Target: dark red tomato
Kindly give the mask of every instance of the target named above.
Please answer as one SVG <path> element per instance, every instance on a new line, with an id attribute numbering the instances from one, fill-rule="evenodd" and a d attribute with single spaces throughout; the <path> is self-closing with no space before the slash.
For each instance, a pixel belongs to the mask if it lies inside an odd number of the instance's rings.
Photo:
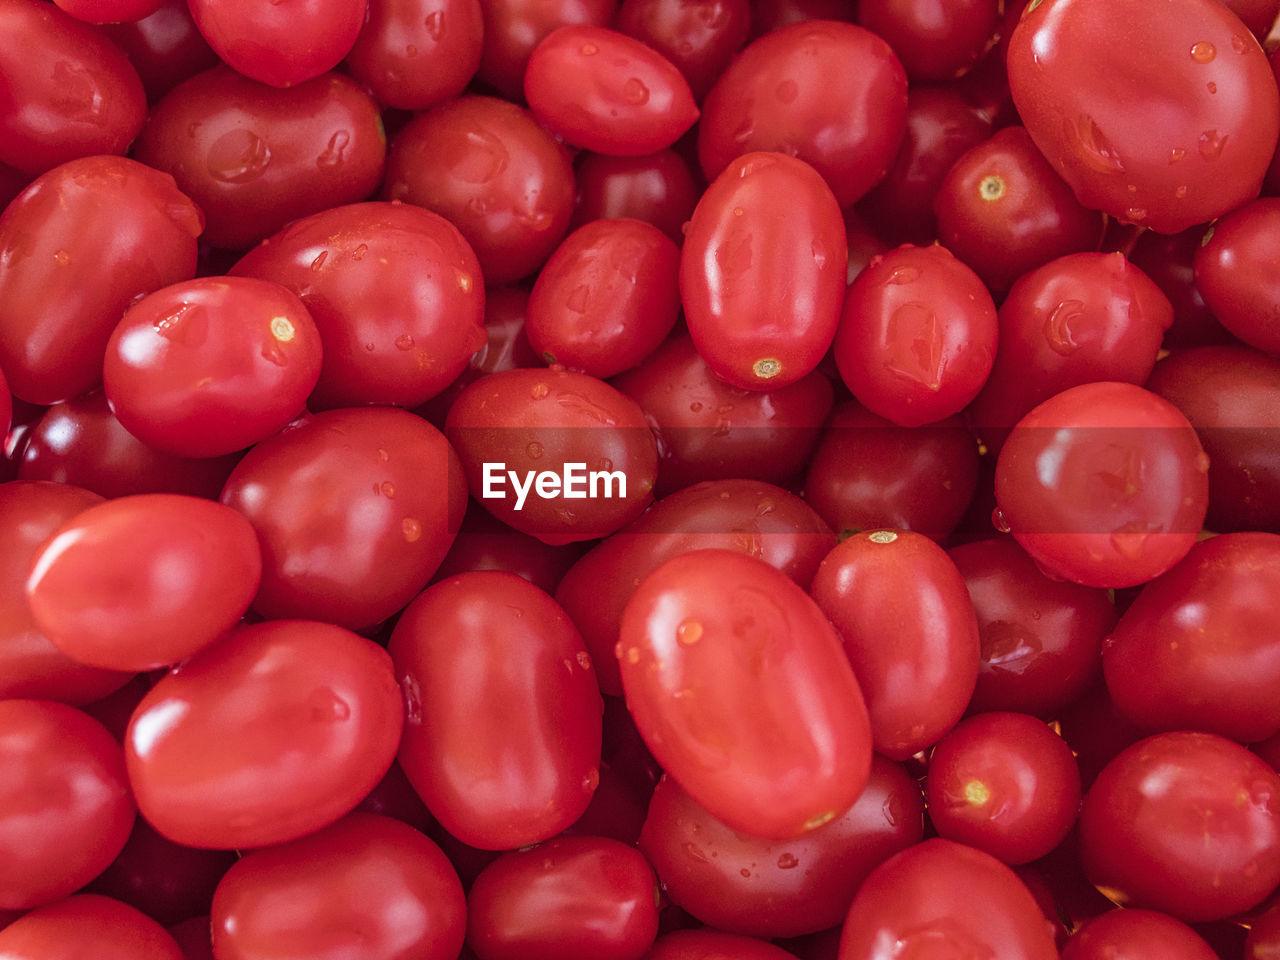
<path id="1" fill-rule="evenodd" d="M 243 76 L 277 87 L 290 87 L 317 77 L 337 66 L 351 49 L 366 18 L 368 0 L 280 0 L 266 5 L 245 0 L 189 0 L 191 13 L 201 33 L 223 61 Z"/>
<path id="2" fill-rule="evenodd" d="M 558 27 L 575 24 L 586 24 L 605 27 L 613 20 L 618 0 L 491 0 L 480 0 L 483 16 L 483 48 L 478 77 L 508 99 L 518 102 L 523 95 L 523 82 L 530 55 L 539 42 Z"/>
<path id="3" fill-rule="evenodd" d="M 832 20 L 799 23 L 773 31 L 750 44 L 730 64 L 707 95 L 698 134 L 698 157 L 708 180 L 719 176 L 737 156 L 758 151 L 777 151 L 809 162 L 825 180 L 842 208 L 855 202 L 883 177 L 898 150 L 906 126 L 907 82 L 903 68 L 886 42 L 867 29 Z"/>
<path id="4" fill-rule="evenodd" d="M 1038 150 L 1023 127 L 1013 126 L 1004 128 L 957 159 L 940 184 L 934 202 L 940 241 L 973 269 L 995 291 L 1006 291 L 1017 278 L 1059 256 L 1096 249 L 1101 239 L 1105 220 L 1097 211 L 1083 207 L 1067 185 Z"/>
<path id="5" fill-rule="evenodd" d="M 948 552 L 962 575 L 977 614 L 982 653 L 970 711 L 1004 710 L 1031 713 L 1046 719 L 1084 693 L 1099 675 L 1101 644 L 1117 621 L 1116 609 L 1105 591 L 1047 577 L 1021 547 L 1009 540 L 991 539 L 955 546 Z"/>
<path id="6" fill-rule="evenodd" d="M 1194 259 L 1205 233 L 1204 226 L 1196 226 L 1177 234 L 1167 235 L 1143 230 L 1126 254 L 1131 263 L 1152 279 L 1170 301 L 1174 315 L 1173 323 L 1165 333 L 1163 345 L 1168 348 L 1186 348 L 1204 345 L 1230 343 L 1231 339 L 1208 307 L 1195 281 Z"/>
<path id="7" fill-rule="evenodd" d="M 107 669 L 138 672 L 175 664 L 212 643 L 239 621 L 257 592 L 262 564 L 255 530 L 241 514 L 215 501 L 169 494 L 149 494 L 97 503 L 62 524 L 35 554 L 25 589 L 35 623 L 56 646 L 78 661 Z"/>
<path id="8" fill-rule="evenodd" d="M 675 325 L 681 309 L 678 281 L 680 250 L 658 227 L 635 219 L 595 220 L 575 230 L 562 242 L 538 274 L 528 305 L 526 332 L 533 347 L 549 365 L 557 363 L 603 379 L 638 365 L 660 345 Z"/>
<path id="9" fill-rule="evenodd" d="M 89 956 L 110 960 L 184 960 L 184 955 L 176 942 L 159 923 L 132 907 L 110 898 L 94 894 L 80 894 L 36 910 L 20 918 L 0 932 L 0 953 L 13 960 L 76 960 Z"/>
<path id="10" fill-rule="evenodd" d="M 908 531 L 880 530 L 850 536 L 834 548 L 820 564 L 809 593 L 838 630 L 867 704 L 875 750 L 893 759 L 903 760 L 934 743 L 955 725 L 964 712 L 974 688 L 980 657 L 978 623 L 962 577 L 944 550 L 928 537 Z"/>
<path id="11" fill-rule="evenodd" d="M 1225 4 L 1237 15 L 1261 43 L 1266 39 L 1280 14 L 1280 4 L 1273 0 L 1225 0 Z"/>
<path id="12" fill-rule="evenodd" d="M 429 581 L 453 541 L 465 509 L 466 485 L 455 453 L 438 429 L 406 411 L 389 408 L 358 408 L 318 413 L 254 447 L 232 472 L 222 493 L 222 502 L 241 511 L 255 527 L 263 553 L 264 571 L 253 609 L 266 618 L 308 617 L 359 629 L 375 626 L 402 608 Z"/>
<path id="13" fill-rule="evenodd" d="M 7 772 L 0 789 L 0 908 L 21 910 L 40 906 L 69 895 L 101 873 L 122 850 L 136 816 L 120 746 L 100 723 L 73 707 L 48 701 L 16 699 L 0 701 L 0 727 L 5 733 L 0 745 L 0 765 Z"/>
<path id="14" fill-rule="evenodd" d="M 1178 406 L 1195 428 L 1210 459 L 1208 528 L 1218 531 L 1255 530 L 1280 531 L 1280 358 L 1269 357 L 1255 350 L 1229 346 L 1212 346 L 1173 353 L 1156 365 L 1146 387 Z"/>
<path id="15" fill-rule="evenodd" d="M 136 145 L 135 157 L 152 167 L 172 174 L 179 186 L 197 202 L 207 217 L 206 240 L 214 246 L 244 249 L 277 231 L 288 222 L 334 205 L 363 200 L 375 190 L 382 178 L 387 143 L 376 103 L 355 81 L 333 72 L 285 90 L 253 81 L 222 64 L 186 80 L 155 105 Z"/>
<path id="16" fill-rule="evenodd" d="M 1071 937 L 1063 948 L 1062 960 L 1217 960 L 1218 955 L 1202 937 L 1186 924 L 1166 914 L 1138 908 L 1111 911 L 1089 921 Z"/>
<path id="17" fill-rule="evenodd" d="M 393 761 L 404 721 L 404 709 L 389 655 L 376 644 L 333 624 L 297 620 L 269 622 L 243 627 L 165 675 L 140 702 L 127 731 L 125 749 L 130 781 L 141 812 L 162 835 L 187 846 L 222 849 L 264 846 L 297 838 L 334 822 L 355 807 L 371 790 Z"/>
<path id="18" fill-rule="evenodd" d="M 180 947 L 182 960 L 215 960 L 212 950 L 210 919 L 208 915 L 198 915 L 168 927 L 168 931 Z"/>
<path id="19" fill-rule="evenodd" d="M 1280 535 L 1258 532 L 1224 534 L 1196 544 L 1178 565 L 1145 587 L 1120 619 L 1102 654 L 1108 689 L 1118 708 L 1134 722 L 1149 730 L 1201 729 L 1246 743 L 1263 740 L 1280 730 L 1280 713 L 1274 693 L 1280 682 Z"/>
<path id="20" fill-rule="evenodd" d="M 795 960 L 793 954 L 765 940 L 707 929 L 686 929 L 668 933 L 658 938 L 649 952 L 643 954 L 643 960 Z"/>
<path id="21" fill-rule="evenodd" d="M 164 0 L 54 0 L 58 7 L 77 19 L 90 23 L 100 24 L 143 19 L 156 11 Z"/>
<path id="22" fill-rule="evenodd" d="M 932 824 L 940 836 L 988 852 L 1006 864 L 1023 864 L 1046 855 L 1061 843 L 1076 820 L 1081 797 L 1081 782 L 1075 759 L 1063 738 L 1039 719 L 1023 713 L 993 712 L 966 718 L 940 740 L 930 755 L 926 785 L 926 799 Z"/>
<path id="23" fill-rule="evenodd" d="M 6 546 L 0 553 L 0 700 L 23 698 L 55 700 L 77 705 L 88 704 L 126 685 L 131 674 L 93 668 L 70 659 L 36 627 L 26 595 L 26 583 L 35 553 L 51 533 L 73 516 L 103 500 L 98 495 L 65 483 L 12 482 L 0 484 L 0 538 Z"/>
<path id="24" fill-rule="evenodd" d="M 540 266 L 565 236 L 572 211 L 574 192 L 573 170 L 566 149 L 523 108 L 492 97 L 463 96 L 414 117 L 392 141 L 383 191 L 387 198 L 423 206 L 447 218 L 462 232 L 480 261 L 485 283 L 491 285 L 515 282 Z"/>
<path id="25" fill-rule="evenodd" d="M 947 840 L 934 838 L 914 846 L 890 858 L 871 874 L 857 893 L 844 924 L 838 960 L 878 960 L 886 955 L 886 944 L 893 944 L 899 956 L 925 958 L 994 957 L 1024 960 L 1057 960 L 1058 955 L 1050 926 L 1030 892 L 1011 869 L 987 853 Z"/>
<path id="26" fill-rule="evenodd" d="M 997 348 L 997 314 L 992 298 L 977 274 L 943 247 L 904 245 L 872 260 L 848 288 L 833 345 L 834 356 L 843 381 L 865 408 L 901 426 L 914 427 L 936 422 L 959 413 L 977 395 L 992 368 Z"/>
<path id="27" fill-rule="evenodd" d="M 859 207 L 884 234 L 898 243 L 908 242 L 923 245 L 932 242 L 937 232 L 933 203 L 939 187 L 951 166 L 964 152 L 990 136 L 992 124 L 956 91 L 946 87 L 916 86 L 909 89 L 904 134 L 899 149 L 884 178 L 868 193 Z"/>
<path id="28" fill-rule="evenodd" d="M 107 339 L 133 298 L 195 275 L 197 238 L 205 225 L 199 208 L 175 187 L 172 177 L 120 156 L 95 156 L 69 162 L 36 179 L 0 216 L 0 363 L 15 397 L 43 405 L 89 391 L 100 382 Z"/>
<path id="29" fill-rule="evenodd" d="M 230 868 L 216 889 L 210 917 L 215 954 L 224 960 L 456 960 L 465 934 L 465 898 L 458 876 L 440 848 L 417 830 L 388 817 L 354 812 L 322 830 L 284 844 L 248 852 Z"/>
<path id="30" fill-rule="evenodd" d="M 923 804 L 917 784 L 901 766 L 875 755 L 868 785 L 848 812 L 820 828 L 788 841 L 767 840 L 734 831 L 710 815 L 669 776 L 662 779 L 653 793 L 639 846 L 655 867 L 667 898 L 706 924 L 727 931 L 773 938 L 815 932 L 840 924 L 861 881 L 884 859 L 921 840 L 923 832 Z"/>
<path id="31" fill-rule="evenodd" d="M 140 76 L 149 101 L 156 102 L 181 82 L 217 64 L 219 59 L 198 31 L 185 0 L 164 0 L 153 13 L 137 21 L 106 24 L 99 27 L 126 55 Z"/>
<path id="32" fill-rule="evenodd" d="M 678 68 L 685 78 L 696 100 L 701 101 L 747 38 L 750 27 L 751 5 L 747 0 L 712 0 L 693 4 L 687 0 L 622 0 L 613 26 L 621 32 L 642 41 L 659 52 Z"/>
<path id="33" fill-rule="evenodd" d="M 987 49 L 996 32 L 1001 6 L 996 0 L 970 0 L 941 4 L 929 0 L 901 3 L 894 0 L 860 0 L 857 6 L 857 23 L 887 41 L 912 80 L 947 80 L 966 72 Z"/>
<path id="34" fill-rule="evenodd" d="M 689 331 L 699 352 L 718 376 L 743 389 L 773 390 L 797 381 L 813 370 L 826 352 L 834 336 L 846 285 L 847 249 L 842 216 L 834 195 L 811 165 L 780 153 L 751 153 L 733 160 L 703 194 L 689 223 L 680 266 L 680 291 Z"/>
<path id="35" fill-rule="evenodd" d="M 1273 902 L 1269 908 L 1252 920 L 1244 951 L 1244 960 L 1268 960 L 1280 946 L 1280 911 Z"/>
<path id="36" fill-rule="evenodd" d="M 145 95 L 140 79 L 124 54 L 93 28 L 55 6 L 35 0 L 5 0 L 0 6 L 0 34 L 6 38 L 0 53 L 0 74 L 6 78 L 0 93 L 0 160 L 29 174 L 37 175 L 69 160 L 103 154 L 123 154 L 141 129 L 146 113 Z"/>
<path id="37" fill-rule="evenodd" d="M 556 597 L 578 626 L 593 657 L 602 691 L 615 697 L 623 694 L 615 649 L 624 608 L 643 577 L 670 558 L 697 549 L 723 548 L 758 557 L 780 570 L 803 588 L 807 588 L 822 558 L 835 544 L 835 537 L 812 509 L 796 495 L 768 483 L 743 479 L 728 479 L 695 484 L 663 498 L 632 524 L 597 545 L 570 568 L 557 588 Z"/>
<path id="38" fill-rule="evenodd" d="M 617 650 L 623 687 L 637 727 L 659 763 L 711 814 L 733 829 L 776 840 L 799 836 L 846 813 L 866 785 L 871 759 L 871 733 L 862 694 L 836 633 L 820 609 L 794 581 L 764 561 L 735 551 L 697 550 L 671 558 L 646 576 L 628 602 L 622 619 Z"/>
<path id="39" fill-rule="evenodd" d="M 395 762 L 369 794 L 361 802 L 355 810 L 396 819 L 422 833 L 439 832 L 439 826 L 411 785 L 399 764 Z"/>
<path id="40" fill-rule="evenodd" d="M 817 369 L 789 386 L 767 391 L 745 390 L 728 384 L 713 374 L 686 334 L 676 334 L 637 367 L 614 378 L 612 384 L 632 398 L 644 409 L 659 438 L 659 467 L 657 491 L 660 496 L 705 480 L 748 478 L 784 485 L 803 471 L 833 403 L 831 382 Z"/>
<path id="41" fill-rule="evenodd" d="M 652 944 L 658 930 L 658 887 L 652 869 L 637 849 L 606 837 L 568 836 L 528 849 L 503 854 L 478 876 L 467 898 L 467 942 L 479 960 L 561 960 L 566 957 L 590 957 L 594 960 L 638 960 Z"/>
<path id="42" fill-rule="evenodd" d="M 1004 525 L 1047 574 L 1090 586 L 1116 588 L 1143 584 L 1164 572 L 1188 554 L 1200 530 L 1208 500 L 1208 460 L 1191 425 L 1177 409 L 1157 395 L 1131 384 L 1105 381 L 1073 387 L 1040 404 L 1017 423 L 1001 451 L 995 473 L 995 492 Z"/>
<path id="43" fill-rule="evenodd" d="M 575 173 L 577 193 L 571 226 L 578 227 L 597 219 L 629 217 L 651 223 L 678 244 L 684 242 L 683 226 L 691 217 L 698 195 L 688 163 L 673 150 L 662 150 L 649 155 L 637 157 L 614 157 L 584 151 L 576 158 Z"/>
<path id="44" fill-rule="evenodd" d="M 1280 283 L 1274 266 L 1280 256 L 1280 198 L 1264 198 L 1249 204 L 1221 219 L 1206 232 L 1194 260 L 1195 282 L 1209 308 L 1226 329 L 1245 342 L 1269 354 L 1280 354 L 1280 324 L 1275 320 L 1280 309 Z"/>
<path id="45" fill-rule="evenodd" d="M 1238 744 L 1209 733 L 1181 731 L 1159 734 L 1128 747 L 1106 766 L 1086 794 L 1079 822 L 1082 861 L 1091 881 L 1119 904 L 1161 910 L 1190 923 L 1224 918 L 1257 905 L 1280 882 L 1280 777 L 1265 762 Z"/>
<path id="46" fill-rule="evenodd" d="M 1007 70 L 1014 102 L 1030 136 L 1084 204 L 1120 219 L 1170 234 L 1213 219 L 1256 197 L 1276 146 L 1280 120 L 1280 98 L 1264 52 L 1252 34 L 1225 5 L 1214 0 L 1174 0 L 1154 19 L 1146 4 L 1108 0 L 1046 0 L 1029 6 L 1011 37 Z"/>
<path id="47" fill-rule="evenodd" d="M 346 69 L 373 92 L 376 99 L 385 106 L 408 110 L 426 110 L 462 93 L 478 69 L 483 43 L 482 4 L 477 0 L 368 0 L 368 16 L 345 61 Z"/>
<path id="48" fill-rule="evenodd" d="M 146 296 L 129 307 L 108 341 L 104 366 L 104 390 L 113 413 L 127 430 L 158 451 L 185 457 L 214 457 L 239 451 L 275 433 L 305 411 L 306 400 L 321 373 L 321 337 L 308 310 L 293 292 L 275 283 L 243 277 L 209 277 L 174 284 Z"/>
<path id="49" fill-rule="evenodd" d="M 484 290 L 479 261 L 459 231 L 439 215 L 412 205 L 372 202 L 337 206 L 295 222 L 244 256 L 231 269 L 231 274 L 274 281 L 301 297 L 316 324 L 323 347 L 323 363 L 310 406 L 314 409 L 379 404 L 414 407 L 442 391 L 463 371 L 471 355 L 484 344 Z"/>
<path id="50" fill-rule="evenodd" d="M 1026 274 L 1015 283 L 999 310 L 999 346 L 991 375 L 965 416 L 992 449 L 998 450 L 1009 428 L 1037 404 L 1070 387 L 1102 379 L 1142 384 L 1152 371 L 1163 335 L 1173 321 L 1171 304 L 1151 280 L 1118 253 L 1077 253 L 1058 258 Z"/>
<path id="51" fill-rule="evenodd" d="M 842 535 L 881 527 L 914 530 L 941 542 L 958 526 L 973 498 L 978 482 L 979 452 L 972 436 L 956 416 L 924 427 L 899 427 L 851 401 L 836 407 L 823 432 L 808 468 L 804 486 L 805 498 L 833 530 Z"/>
<path id="52" fill-rule="evenodd" d="M 492 850 L 511 849 L 549 839 L 583 814 L 599 780 L 602 703 L 590 656 L 572 621 L 548 594 L 512 573 L 489 571 L 462 574 L 432 585 L 405 609 L 388 643 L 407 707 L 408 718 L 399 757 L 401 766 L 430 811 L 451 834 L 469 845 Z"/>
<path id="53" fill-rule="evenodd" d="M 432 579 L 437 581 L 461 573 L 477 571 L 503 571 L 519 575 L 544 591 L 552 593 L 565 573 L 582 554 L 582 548 L 578 544 L 549 545 L 531 536 L 515 530 L 495 518 L 471 500 L 456 539 Z"/>
<path id="54" fill-rule="evenodd" d="M 597 378 L 557 368 L 506 371 L 487 375 L 464 389 L 449 412 L 445 432 L 458 452 L 471 492 L 496 518 L 547 543 L 560 544 L 607 536 L 637 517 L 650 504 L 657 471 L 657 446 L 641 408 L 628 397 Z"/>
<path id="55" fill-rule="evenodd" d="M 239 456 L 235 455 L 198 459 L 179 457 L 153 450 L 126 430 L 110 411 L 104 392 L 98 391 L 50 406 L 24 437 L 17 479 L 28 481 L 44 480 L 77 485 L 107 498 L 146 493 L 177 493 L 216 499 Z"/>

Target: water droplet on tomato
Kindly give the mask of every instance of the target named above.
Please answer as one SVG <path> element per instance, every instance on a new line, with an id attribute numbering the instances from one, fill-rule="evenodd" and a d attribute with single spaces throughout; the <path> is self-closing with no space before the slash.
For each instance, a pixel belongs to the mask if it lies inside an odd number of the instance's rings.
<path id="1" fill-rule="evenodd" d="M 1215 82 L 1209 81 L 1206 85 L 1207 91 L 1211 94 L 1216 94 L 1217 90 L 1217 86 Z"/>
<path id="2" fill-rule="evenodd" d="M 1219 135 L 1218 130 L 1205 130 L 1198 139 L 1198 147 L 1200 155 L 1206 160 L 1214 160 L 1221 156 L 1223 149 L 1228 138 L 1227 135 Z"/>
<path id="3" fill-rule="evenodd" d="M 997 507 L 992 511 L 991 518 L 993 526 L 997 531 L 1007 534 L 1011 532 L 1011 526 L 1006 516 L 1001 508 Z"/>
<path id="4" fill-rule="evenodd" d="M 1185 185 L 1180 185 L 1175 188 L 1174 195 L 1176 199 L 1185 199 L 1188 193 L 1188 187 Z"/>
<path id="5" fill-rule="evenodd" d="M 585 651 L 578 651 L 575 658 L 580 668 L 585 671 L 591 670 L 592 666 L 592 661 L 590 655 Z"/>
<path id="6" fill-rule="evenodd" d="M 329 723 L 343 722 L 350 718 L 350 706 L 336 693 L 331 689 L 326 687 L 315 690 L 309 700 L 311 719 L 318 722 Z"/>
<path id="7" fill-rule="evenodd" d="M 703 636 L 703 626 L 699 620 L 690 618 L 682 621 L 676 628 L 676 638 L 678 643 L 684 646 L 691 646 L 697 643 Z"/>
<path id="8" fill-rule="evenodd" d="M 1209 471 L 1211 463 L 1209 455 L 1205 451 L 1200 451 L 1195 458 L 1195 468 L 1198 472 L 1205 473 Z"/>
<path id="9" fill-rule="evenodd" d="M 328 251 L 321 251 L 313 260 L 310 265 L 311 270 L 318 272 L 324 265 L 328 257 Z"/>
<path id="10" fill-rule="evenodd" d="M 1248 45 L 1244 37 L 1237 34 L 1232 36 L 1231 40 L 1231 44 L 1234 51 L 1239 54 L 1243 54 L 1248 50 Z"/>
<path id="11" fill-rule="evenodd" d="M 1210 41 L 1198 41 L 1191 46 L 1190 50 L 1190 54 L 1193 60 L 1198 63 L 1205 64 L 1213 61 L 1216 56 L 1216 47 Z"/>
<path id="12" fill-rule="evenodd" d="M 341 165 L 344 160 L 344 152 L 350 141 L 350 133 L 345 130 L 339 130 L 330 137 L 324 151 L 317 157 L 316 164 L 322 169 L 332 169 Z"/>
<path id="13" fill-rule="evenodd" d="M 790 852 L 784 852 L 777 858 L 777 868 L 787 870 L 796 868 L 799 864 L 798 858 Z"/>
<path id="14" fill-rule="evenodd" d="M 732 137 L 733 142 L 740 145 L 751 139 L 755 134 L 754 120 L 749 117 L 742 121 L 734 131 Z"/>
<path id="15" fill-rule="evenodd" d="M 211 145 L 206 155 L 206 170 L 213 179 L 227 183 L 242 184 L 259 179 L 271 163 L 271 152 L 265 140 L 251 130 L 237 129 L 224 134 Z"/>
<path id="16" fill-rule="evenodd" d="M 407 351 L 411 349 L 415 346 L 415 340 L 410 334 L 403 334 L 394 339 L 394 346 L 401 351 Z"/>
<path id="17" fill-rule="evenodd" d="M 394 499 L 396 495 L 396 489 L 393 483 L 389 481 L 385 481 L 380 484 L 379 489 L 382 495 L 389 499 Z"/>
<path id="18" fill-rule="evenodd" d="M 444 34 L 445 28 L 445 17 L 443 11 L 437 10 L 427 15 L 424 20 L 424 24 L 429 34 L 433 41 L 439 42 Z"/>
<path id="19" fill-rule="evenodd" d="M 703 404 L 698 401 L 692 401 L 689 408 L 691 412 L 700 412 L 703 408 Z"/>
<path id="20" fill-rule="evenodd" d="M 422 531 L 421 524 L 416 518 L 404 518 L 401 523 L 402 534 L 406 542 L 415 542 L 420 539 Z"/>
<path id="21" fill-rule="evenodd" d="M 406 722 L 415 725 L 420 725 L 422 721 L 422 702 L 420 685 L 413 675 L 406 674 L 401 680 L 401 688 L 406 710 Z"/>
<path id="22" fill-rule="evenodd" d="M 1124 173 L 1124 164 L 1117 151 L 1105 136 L 1094 119 L 1087 115 L 1079 115 L 1068 124 L 1068 136 L 1084 163 L 1096 172 L 1106 174 Z"/>
<path id="23" fill-rule="evenodd" d="M 368 252 L 368 248 L 367 244 L 361 243 L 355 247 L 352 253 L 352 260 L 357 261 L 361 261 Z"/>
<path id="24" fill-rule="evenodd" d="M 641 106 L 647 103 L 650 97 L 650 92 L 648 88 L 639 78 L 631 77 L 624 83 L 622 93 L 625 101 L 634 106 Z"/>
<path id="25" fill-rule="evenodd" d="M 686 842 L 682 848 L 689 857 L 694 860 L 701 863 L 708 863 L 709 860 L 704 851 L 700 848 L 692 843 Z"/>
<path id="26" fill-rule="evenodd" d="M 1186 154 L 1186 149 L 1176 147 L 1171 149 L 1169 163 L 1172 164 L 1179 162 L 1185 158 Z"/>
<path id="27" fill-rule="evenodd" d="M 581 46 L 579 51 L 582 56 L 595 56 L 598 52 L 598 47 L 593 43 L 588 42 Z"/>
<path id="28" fill-rule="evenodd" d="M 920 272 L 918 268 L 907 266 L 895 268 L 886 282 L 896 285 L 905 285 L 914 282 L 919 278 Z"/>
<path id="29" fill-rule="evenodd" d="M 64 249 L 59 249 L 53 255 L 55 260 L 59 265 L 66 266 L 71 262 L 70 254 Z"/>
<path id="30" fill-rule="evenodd" d="M 1081 318 L 1084 312 L 1084 303 L 1076 299 L 1069 299 L 1061 302 L 1056 306 L 1046 321 L 1044 329 L 1046 340 L 1052 350 L 1062 356 L 1069 356 L 1079 348 L 1072 325 Z"/>
<path id="31" fill-rule="evenodd" d="M 550 389 L 546 383 L 540 382 L 532 385 L 530 392 L 531 398 L 536 399 L 544 399 L 549 395 Z"/>

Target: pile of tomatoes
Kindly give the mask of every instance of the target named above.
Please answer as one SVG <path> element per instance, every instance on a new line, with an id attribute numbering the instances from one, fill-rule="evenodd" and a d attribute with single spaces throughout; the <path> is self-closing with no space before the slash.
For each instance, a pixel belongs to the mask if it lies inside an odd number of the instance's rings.
<path id="1" fill-rule="evenodd" d="M 0 487 L 0 958 L 30 960 L 1260 960 L 1280 954 L 1280 61 L 1266 52 L 1277 0 L 0 0 L 0 420 L 7 430 Z"/>

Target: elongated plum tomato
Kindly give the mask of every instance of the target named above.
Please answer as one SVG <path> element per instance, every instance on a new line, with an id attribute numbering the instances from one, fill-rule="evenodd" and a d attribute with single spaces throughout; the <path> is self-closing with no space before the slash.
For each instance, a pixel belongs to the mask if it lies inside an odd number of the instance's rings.
<path id="1" fill-rule="evenodd" d="M 1275 149 L 1280 128 L 1280 98 L 1263 48 L 1228 6 L 1215 0 L 1168 0 L 1154 17 L 1151 5 L 1140 0 L 1045 0 L 1029 4 L 1011 37 L 1007 60 L 1009 84 L 1015 106 L 1033 141 L 1085 205 L 1125 221 L 1170 234 L 1213 219 L 1256 197 Z"/>
<path id="2" fill-rule="evenodd" d="M 624 611 L 617 648 L 624 691 L 638 729 L 659 763 L 710 813 L 734 829 L 763 837 L 786 839 L 823 825 L 849 810 L 869 780 L 872 732 L 860 689 L 835 632 L 817 605 L 785 574 L 761 560 L 731 550 L 697 550 L 668 560 L 644 578 Z"/>
<path id="3" fill-rule="evenodd" d="M 773 390 L 799 380 L 817 366 L 834 338 L 845 290 L 848 253 L 842 213 L 831 190 L 810 164 L 783 154 L 756 152 L 734 159 L 706 190 L 695 209 L 683 244 L 680 271 L 681 296 L 689 331 L 699 352 L 717 375 L 743 389 Z"/>

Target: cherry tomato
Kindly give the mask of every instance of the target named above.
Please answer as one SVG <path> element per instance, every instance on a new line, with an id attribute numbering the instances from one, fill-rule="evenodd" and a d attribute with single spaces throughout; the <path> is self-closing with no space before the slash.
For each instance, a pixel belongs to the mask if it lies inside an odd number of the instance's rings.
<path id="1" fill-rule="evenodd" d="M 637 726 L 658 761 L 707 811 L 734 829 L 767 838 L 786 839 L 819 827 L 847 812 L 867 783 L 871 756 L 871 733 L 861 692 L 835 632 L 817 605 L 787 576 L 760 559 L 727 550 L 697 550 L 668 560 L 644 578 L 624 610 L 617 649 L 624 691 Z"/>
<path id="2" fill-rule="evenodd" d="M 891 0 L 861 0 L 857 9 L 858 23 L 888 42 L 912 80 L 946 80 L 965 72 L 986 49 L 996 29 L 999 16 L 999 6 L 996 0 L 971 0 L 943 5 L 926 2 L 902 3 Z"/>
<path id="3" fill-rule="evenodd" d="M 1170 234 L 1213 219 L 1257 196 L 1280 132 L 1280 97 L 1263 50 L 1246 26 L 1223 4 L 1212 0 L 1174 0 L 1154 19 L 1148 5 L 1130 0 L 1047 0 L 1029 5 L 1010 38 L 1008 74 L 1014 102 L 1031 138 L 1085 204 L 1122 220 Z"/>
<path id="4" fill-rule="evenodd" d="M 1221 219 L 1205 234 L 1194 261 L 1195 282 L 1209 308 L 1226 329 L 1245 342 L 1267 353 L 1280 355 L 1280 336 L 1275 319 L 1280 307 L 1280 288 L 1273 267 L 1280 254 L 1280 198 L 1266 198 L 1247 205 Z"/>
<path id="5" fill-rule="evenodd" d="M 1062 960 L 1217 960 L 1218 956 L 1206 941 L 1187 925 L 1172 917 L 1155 911 L 1132 908 L 1111 911 L 1089 921 L 1070 938 L 1062 951 Z"/>
<path id="6" fill-rule="evenodd" d="M 434 816 L 459 840 L 484 849 L 513 849 L 552 837 L 581 817 L 599 781 L 602 704 L 591 661 L 580 635 L 568 617 L 546 593 L 514 574 L 490 571 L 461 574 L 432 585 L 405 609 L 388 642 L 406 704 L 407 720 L 399 757 L 402 768 Z"/>
<path id="7" fill-rule="evenodd" d="M 688 163 L 674 150 L 661 150 L 649 155 L 637 157 L 615 157 L 583 151 L 575 160 L 576 195 L 572 226 L 579 227 L 595 219 L 614 218 L 632 218 L 651 223 L 678 244 L 683 242 L 683 226 L 690 218 L 698 197 L 697 188 Z"/>
<path id="8" fill-rule="evenodd" d="M 333 624 L 297 620 L 268 622 L 241 628 L 163 677 L 142 700 L 133 714 L 126 736 L 126 764 L 140 811 L 161 834 L 179 843 L 201 848 L 232 849 L 282 843 L 329 825 L 354 808 L 377 783 L 394 759 L 404 720 L 404 709 L 389 655 L 376 644 Z"/>
<path id="9" fill-rule="evenodd" d="M 79 894 L 32 911 L 0 931 L 0 953 L 13 960 L 75 960 L 88 956 L 114 960 L 185 960 L 176 942 L 159 923 L 132 907 L 110 898 L 95 894 Z"/>
<path id="10" fill-rule="evenodd" d="M 834 337 L 846 280 L 847 250 L 842 216 L 832 191 L 810 165 L 780 153 L 751 153 L 731 161 L 701 197 L 689 225 L 680 263 L 680 290 L 688 328 L 699 352 L 717 375 L 743 389 L 772 390 L 796 382 L 816 367 Z"/>

